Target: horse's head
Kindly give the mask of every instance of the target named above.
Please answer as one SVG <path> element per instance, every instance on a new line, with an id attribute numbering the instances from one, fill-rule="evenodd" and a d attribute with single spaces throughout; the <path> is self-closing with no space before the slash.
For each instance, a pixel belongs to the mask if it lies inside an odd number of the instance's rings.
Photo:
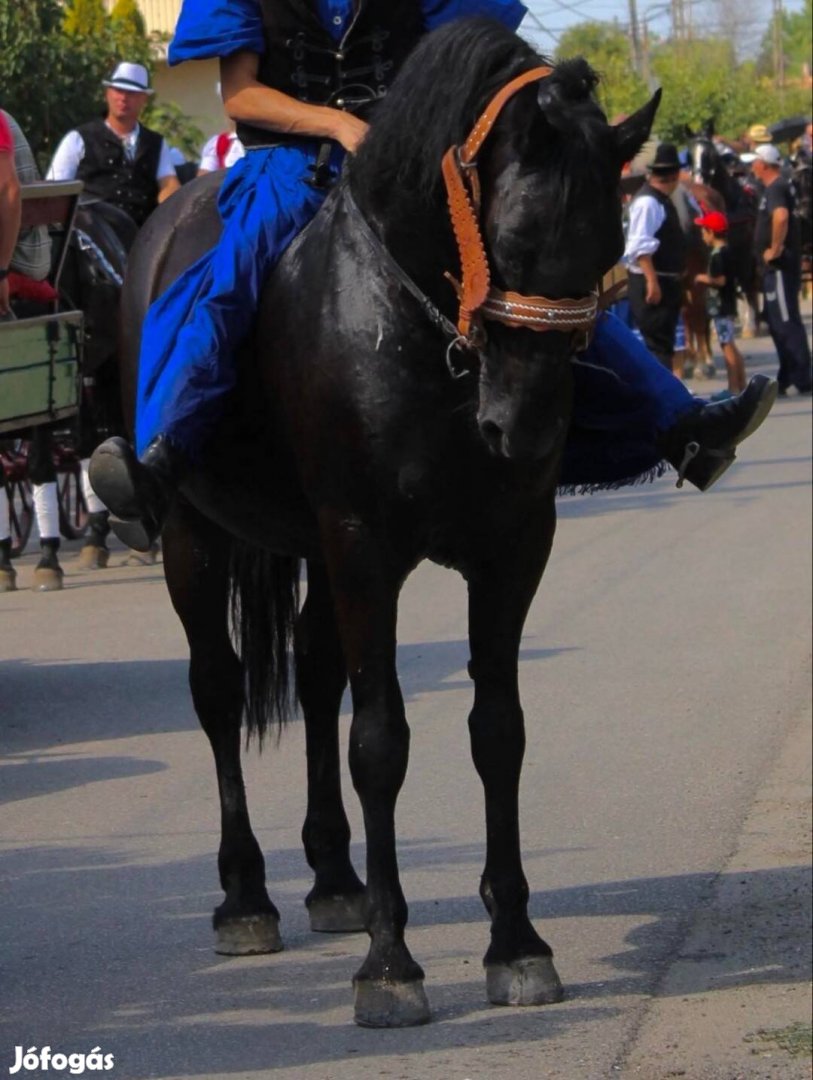
<path id="1" fill-rule="evenodd" d="M 689 147 L 692 177 L 695 182 L 710 185 L 717 171 L 719 160 L 717 151 L 710 137 L 698 136 L 691 140 Z"/>
<path id="2" fill-rule="evenodd" d="M 118 335 L 118 303 L 129 250 L 138 229 L 129 215 L 110 204 L 94 198 L 80 203 L 71 240 L 71 258 L 66 265 L 66 272 L 63 276 L 63 285 L 75 304 L 85 313 L 86 346 L 85 351 L 85 370 L 90 373 L 115 355 Z"/>
<path id="3" fill-rule="evenodd" d="M 598 79 L 584 60 L 574 60 L 558 66 L 549 77 L 517 94 L 494 129 L 491 145 L 483 159 L 481 220 L 493 291 L 541 300 L 540 318 L 531 329 L 514 320 L 505 325 L 489 319 L 487 303 L 483 325 L 487 338 L 480 369 L 478 425 L 493 452 L 512 459 L 541 458 L 564 439 L 570 411 L 572 358 L 591 321 L 591 315 L 570 318 L 589 305 L 605 273 L 620 259 L 623 247 L 619 185 L 622 166 L 635 155 L 648 136 L 660 95 L 619 126 L 610 127 L 592 94 Z"/>
<path id="4" fill-rule="evenodd" d="M 479 398 L 476 411 L 480 430 L 494 452 L 516 459 L 536 459 L 549 452 L 566 431 L 571 391 L 570 359 L 595 315 L 595 289 L 623 251 L 620 186 L 621 167 L 633 158 L 648 137 L 660 95 L 616 128 L 609 126 L 592 93 L 598 78 L 583 59 L 540 70 L 545 61 L 521 38 L 489 19 L 462 19 L 429 34 L 411 55 L 376 113 L 370 131 L 350 166 L 350 187 L 359 206 L 397 262 L 446 315 L 456 314 L 448 275 L 459 277 L 460 330 L 480 329 Z M 528 329 L 523 304 L 533 299 L 531 324 L 544 330 Z"/>

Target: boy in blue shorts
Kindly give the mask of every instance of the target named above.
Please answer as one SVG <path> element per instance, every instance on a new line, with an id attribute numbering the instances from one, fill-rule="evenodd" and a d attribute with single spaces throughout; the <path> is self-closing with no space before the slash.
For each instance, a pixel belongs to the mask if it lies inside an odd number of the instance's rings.
<path id="1" fill-rule="evenodd" d="M 708 273 L 696 275 L 695 281 L 706 286 L 706 310 L 714 325 L 717 338 L 726 364 L 728 380 L 728 391 L 730 395 L 737 395 L 745 388 L 746 379 L 744 359 L 735 342 L 736 290 L 735 278 L 730 263 L 730 254 L 726 242 L 728 223 L 726 215 L 718 211 L 709 211 L 694 221 L 701 229 L 704 242 L 710 249 Z"/>

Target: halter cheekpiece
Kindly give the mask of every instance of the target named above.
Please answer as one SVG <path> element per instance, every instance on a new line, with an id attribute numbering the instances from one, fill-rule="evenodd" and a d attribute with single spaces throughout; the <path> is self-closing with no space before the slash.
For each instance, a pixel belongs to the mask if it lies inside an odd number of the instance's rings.
<path id="1" fill-rule="evenodd" d="M 598 291 L 579 299 L 551 299 L 543 297 L 529 297 L 513 292 L 504 292 L 491 285 L 491 273 L 480 226 L 481 192 L 477 158 L 504 107 L 523 87 L 548 77 L 554 69 L 545 66 L 529 70 L 509 83 L 498 92 L 479 119 L 462 147 L 452 146 L 444 156 L 442 169 L 447 192 L 451 221 L 459 252 L 462 278 L 460 282 L 447 273 L 457 292 L 459 301 L 458 329 L 462 338 L 474 346 L 482 335 L 480 323 L 482 319 L 497 321 L 514 328 L 523 327 L 538 332 L 554 330 L 590 332 L 595 322 L 599 305 Z"/>

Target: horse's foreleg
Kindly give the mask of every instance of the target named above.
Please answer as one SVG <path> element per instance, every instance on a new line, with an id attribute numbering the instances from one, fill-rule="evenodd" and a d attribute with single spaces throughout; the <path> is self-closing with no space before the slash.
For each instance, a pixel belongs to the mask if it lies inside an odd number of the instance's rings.
<path id="1" fill-rule="evenodd" d="M 564 993 L 552 960 L 551 948 L 538 936 L 527 914 L 529 892 L 521 861 L 518 795 L 525 741 L 524 722 L 518 687 L 518 656 L 523 625 L 548 555 L 555 527 L 552 512 L 546 530 L 534 530 L 536 545 L 518 556 L 506 556 L 499 562 L 482 567 L 469 575 L 469 627 L 471 654 L 470 670 L 476 693 L 469 721 L 473 761 L 484 786 L 487 836 L 486 862 L 481 881 L 481 896 L 491 918 L 491 943 L 484 960 L 489 1000 L 495 1004 L 537 1005 L 560 1001 Z"/>
<path id="2" fill-rule="evenodd" d="M 402 1027 L 425 1023 L 430 1019 L 420 966 L 414 961 L 403 939 L 408 910 L 399 880 L 395 838 L 395 804 L 406 773 L 409 747 L 409 731 L 396 672 L 396 633 L 397 599 L 403 575 L 382 563 L 380 550 L 361 524 L 345 521 L 328 524 L 323 537 L 337 619 L 353 696 L 353 718 L 350 734 L 350 764 L 352 779 L 362 805 L 367 845 L 367 891 L 364 922 L 371 939 L 368 955 L 354 978 L 356 1023 L 372 1027 Z"/>
<path id="3" fill-rule="evenodd" d="M 353 869 L 349 854 L 350 830 L 342 800 L 340 773 L 338 723 L 342 695 L 347 682 L 346 667 L 337 630 L 332 598 L 324 568 L 309 562 L 307 597 L 297 624 L 295 643 L 298 694 L 305 720 L 308 780 L 308 804 L 302 835 L 307 860 L 315 875 L 314 885 L 306 900 L 312 930 L 326 932 L 364 930 L 364 887 Z"/>
<path id="4" fill-rule="evenodd" d="M 219 876 L 226 899 L 214 910 L 214 926 L 217 936 L 216 951 L 230 956 L 279 951 L 282 947 L 278 929 L 279 913 L 266 894 L 264 858 L 251 829 L 240 760 L 240 734 L 243 685 L 241 667 L 230 641 L 228 623 L 229 541 L 225 534 L 180 500 L 169 518 L 163 535 L 165 575 L 173 604 L 184 626 L 190 649 L 189 680 L 196 712 L 211 745 L 215 762 L 221 810 L 221 840 L 218 858 Z"/>

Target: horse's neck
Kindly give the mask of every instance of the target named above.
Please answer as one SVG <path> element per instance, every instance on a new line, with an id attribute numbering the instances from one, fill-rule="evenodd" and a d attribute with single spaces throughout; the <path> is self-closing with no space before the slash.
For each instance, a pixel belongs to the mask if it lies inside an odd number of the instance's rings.
<path id="1" fill-rule="evenodd" d="M 445 203 L 439 197 L 430 205 L 394 193 L 386 205 L 377 206 L 363 205 L 359 200 L 359 207 L 386 248 L 401 268 L 446 315 L 453 311 L 453 289 L 444 276 L 447 271 L 459 276 L 459 259 Z"/>
<path id="2" fill-rule="evenodd" d="M 688 191 L 702 210 L 718 210 L 722 212 L 726 211 L 726 202 L 722 194 L 709 185 L 693 182 L 686 185 Z"/>

